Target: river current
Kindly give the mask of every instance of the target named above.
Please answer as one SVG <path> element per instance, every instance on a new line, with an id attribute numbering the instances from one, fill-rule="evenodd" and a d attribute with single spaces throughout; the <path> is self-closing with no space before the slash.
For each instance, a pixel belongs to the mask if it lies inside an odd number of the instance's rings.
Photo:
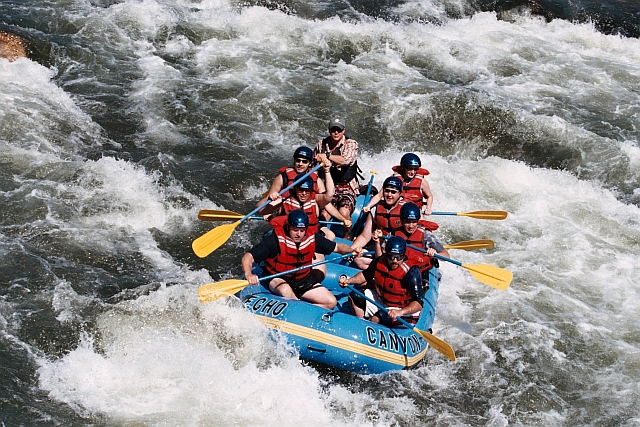
<path id="1" fill-rule="evenodd" d="M 0 1 L 0 29 L 18 34 L 30 43 L 30 57 L 0 62 L 0 426 L 508 426 L 640 426 L 640 74 L 639 7 L 633 1 L 581 2 L 436 0 L 307 2 L 303 1 L 72 0 Z M 202 260 L 192 253 L 191 242 L 217 224 L 197 221 L 199 209 L 225 209 L 247 214 L 298 145 L 313 146 L 325 133 L 331 115 L 345 116 L 348 135 L 360 143 L 359 162 L 366 180 L 374 169 L 378 187 L 404 152 L 417 152 L 428 171 L 436 211 L 507 210 L 510 216 L 502 222 L 460 217 L 435 217 L 443 242 L 493 238 L 495 249 L 450 253 L 464 264 L 492 264 L 515 273 L 510 289 L 502 291 L 481 284 L 464 269 L 445 262 L 434 333 L 453 346 L 459 359 L 452 363 L 432 349 L 417 369 L 365 377 L 301 362 L 294 351 L 255 320 L 232 298 L 202 305 L 197 298 L 198 286 L 240 275 L 240 257 L 266 230 L 258 221 L 243 223 L 220 249 Z"/>

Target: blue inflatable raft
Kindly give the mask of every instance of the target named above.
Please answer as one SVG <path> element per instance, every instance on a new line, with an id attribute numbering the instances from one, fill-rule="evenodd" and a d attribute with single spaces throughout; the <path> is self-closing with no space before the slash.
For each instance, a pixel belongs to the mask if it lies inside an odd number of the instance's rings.
<path id="1" fill-rule="evenodd" d="M 415 367 L 425 356 L 428 346 L 424 338 L 409 328 L 402 326 L 392 328 L 358 318 L 353 314 L 348 298 L 349 289 L 342 289 L 337 282 L 342 275 L 350 277 L 362 271 L 349 266 L 346 259 L 326 264 L 326 276 L 322 284 L 336 296 L 337 306 L 331 311 L 303 301 L 286 299 L 271 293 L 263 284 L 246 287 L 237 294 L 246 307 L 265 325 L 283 334 L 298 351 L 301 358 L 361 374 L 375 374 Z M 441 274 L 437 268 L 431 268 L 429 276 L 429 282 L 423 296 L 423 308 L 416 329 L 429 332 L 434 320 Z M 366 198 L 360 195 L 352 218 L 355 227 Z M 339 236 L 343 234 L 340 226 L 331 225 L 331 229 Z M 260 267 L 254 265 L 254 272 L 260 276 L 262 272 Z M 335 240 L 347 244 L 352 243 L 339 237 Z"/>
<path id="2" fill-rule="evenodd" d="M 411 329 L 401 326 L 392 328 L 361 319 L 353 315 L 347 296 L 350 290 L 339 287 L 338 280 L 343 275 L 350 277 L 361 271 L 348 266 L 336 263 L 328 263 L 326 276 L 323 283 L 336 297 L 339 304 L 331 311 L 303 301 L 285 299 L 272 293 L 262 285 L 248 286 L 237 294 L 246 307 L 265 325 L 282 333 L 299 352 L 301 358 L 362 374 L 374 374 L 414 367 L 425 357 L 428 345 L 426 341 Z M 429 277 L 429 287 L 424 294 L 422 311 L 418 323 L 414 326 L 420 330 L 429 331 L 434 320 L 440 279 L 440 274 L 438 268 L 432 268 Z"/>

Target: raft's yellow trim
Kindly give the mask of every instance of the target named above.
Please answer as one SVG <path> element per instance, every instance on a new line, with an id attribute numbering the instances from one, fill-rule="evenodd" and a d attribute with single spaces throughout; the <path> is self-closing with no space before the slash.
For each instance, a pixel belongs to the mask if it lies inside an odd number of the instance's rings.
<path id="1" fill-rule="evenodd" d="M 410 367 L 416 364 L 423 359 L 427 351 L 428 343 L 420 353 L 410 357 L 385 350 L 375 348 L 371 346 L 359 343 L 324 332 L 269 317 L 263 316 L 253 313 L 263 324 L 273 329 L 319 342 L 338 348 L 386 362 L 406 367 Z"/>

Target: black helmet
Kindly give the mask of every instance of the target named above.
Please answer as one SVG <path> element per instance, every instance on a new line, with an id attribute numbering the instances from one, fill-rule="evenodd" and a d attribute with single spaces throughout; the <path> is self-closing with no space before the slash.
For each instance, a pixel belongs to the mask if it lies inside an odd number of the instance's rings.
<path id="1" fill-rule="evenodd" d="M 402 156 L 400 163 L 400 167 L 421 167 L 421 161 L 419 157 L 415 154 L 413 153 L 407 153 Z"/>
<path id="2" fill-rule="evenodd" d="M 287 222 L 289 226 L 299 228 L 307 228 L 309 224 L 309 217 L 304 211 L 300 210 L 294 210 L 290 211 L 287 217 Z"/>
<path id="3" fill-rule="evenodd" d="M 400 216 L 401 220 L 405 221 L 409 220 L 416 221 L 420 220 L 421 216 L 421 212 L 419 206 L 412 202 L 408 202 L 401 206 L 400 212 Z"/>
<path id="4" fill-rule="evenodd" d="M 300 158 L 306 159 L 312 162 L 313 158 L 313 152 L 310 148 L 303 146 L 301 146 L 296 149 L 293 155 L 293 159 Z"/>
<path id="5" fill-rule="evenodd" d="M 402 237 L 398 236 L 391 236 L 387 241 L 385 247 L 385 253 L 392 255 L 405 255 L 406 249 L 406 242 Z"/>
<path id="6" fill-rule="evenodd" d="M 388 187 L 395 188 L 401 192 L 402 190 L 403 184 L 401 179 L 395 176 L 391 176 L 387 178 L 386 178 L 383 184 L 382 188 L 390 188 Z"/>
<path id="7" fill-rule="evenodd" d="M 307 176 L 307 177 L 303 179 L 294 186 L 294 188 L 298 188 L 306 190 L 313 191 L 314 189 L 314 184 L 313 179 L 309 176 Z M 303 177 L 306 174 L 298 174 L 295 179 L 294 182 Z"/>

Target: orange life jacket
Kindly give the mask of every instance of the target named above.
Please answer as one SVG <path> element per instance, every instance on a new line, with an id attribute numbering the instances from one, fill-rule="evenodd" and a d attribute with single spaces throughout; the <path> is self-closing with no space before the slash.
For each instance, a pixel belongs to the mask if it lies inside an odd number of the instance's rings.
<path id="1" fill-rule="evenodd" d="M 377 203 L 374 208 L 374 223 L 377 229 L 382 229 L 384 233 L 389 234 L 394 230 L 402 226 L 402 223 L 400 217 L 400 211 L 403 201 L 398 201 L 395 206 L 390 209 L 387 209 L 382 202 Z"/>
<path id="2" fill-rule="evenodd" d="M 403 262 L 399 267 L 393 270 L 389 270 L 387 256 L 383 256 L 376 264 L 373 278 L 376 292 L 381 301 L 388 307 L 397 307 L 402 308 L 409 304 L 412 300 L 409 290 L 402 287 L 402 280 L 409 270 L 411 266 L 407 262 Z"/>
<path id="3" fill-rule="evenodd" d="M 302 210 L 309 216 L 309 225 L 307 228 L 307 233 L 315 233 L 319 231 L 319 220 L 318 216 L 319 208 L 315 199 L 315 193 L 311 193 L 309 200 L 303 204 L 297 199 L 292 196 L 284 199 L 282 205 L 285 215 L 294 210 Z"/>
<path id="4" fill-rule="evenodd" d="M 298 175 L 294 168 L 285 166 L 278 171 L 282 175 L 283 183 L 283 189 L 287 187 L 291 183 L 293 183 Z M 318 183 L 317 185 L 318 175 L 315 171 L 309 175 L 312 179 L 314 183 L 314 191 L 317 195 L 318 191 Z M 282 197 L 285 198 L 290 196 L 289 190 L 288 192 L 283 193 Z"/>
<path id="5" fill-rule="evenodd" d="M 287 216 L 279 216 L 270 221 L 277 239 L 280 253 L 275 258 L 269 258 L 264 261 L 266 271 L 270 275 L 279 273 L 300 267 L 305 265 L 309 265 L 313 262 L 313 258 L 315 250 L 315 234 L 309 232 L 308 228 L 305 236 L 301 242 L 297 245 L 286 233 L 284 227 L 287 220 Z M 290 278 L 295 281 L 300 281 L 310 273 L 310 269 L 305 269 L 283 277 Z"/>
<path id="6" fill-rule="evenodd" d="M 422 208 L 424 201 L 424 195 L 421 188 L 424 179 L 430 172 L 423 168 L 418 168 L 415 176 L 409 182 L 405 182 L 405 180 L 401 173 L 403 168 L 398 165 L 391 168 L 394 172 L 393 176 L 395 176 L 401 179 L 403 183 L 402 197 L 405 202 L 410 201 Z"/>
<path id="7" fill-rule="evenodd" d="M 426 255 L 427 254 L 407 246 L 406 250 L 406 254 L 409 259 L 413 261 L 413 263 L 419 267 L 421 272 L 433 267 L 432 258 Z M 409 237 L 403 229 L 394 230 L 393 235 L 402 237 L 408 245 L 412 245 L 422 249 L 423 247 L 424 228 L 419 227 Z"/>

